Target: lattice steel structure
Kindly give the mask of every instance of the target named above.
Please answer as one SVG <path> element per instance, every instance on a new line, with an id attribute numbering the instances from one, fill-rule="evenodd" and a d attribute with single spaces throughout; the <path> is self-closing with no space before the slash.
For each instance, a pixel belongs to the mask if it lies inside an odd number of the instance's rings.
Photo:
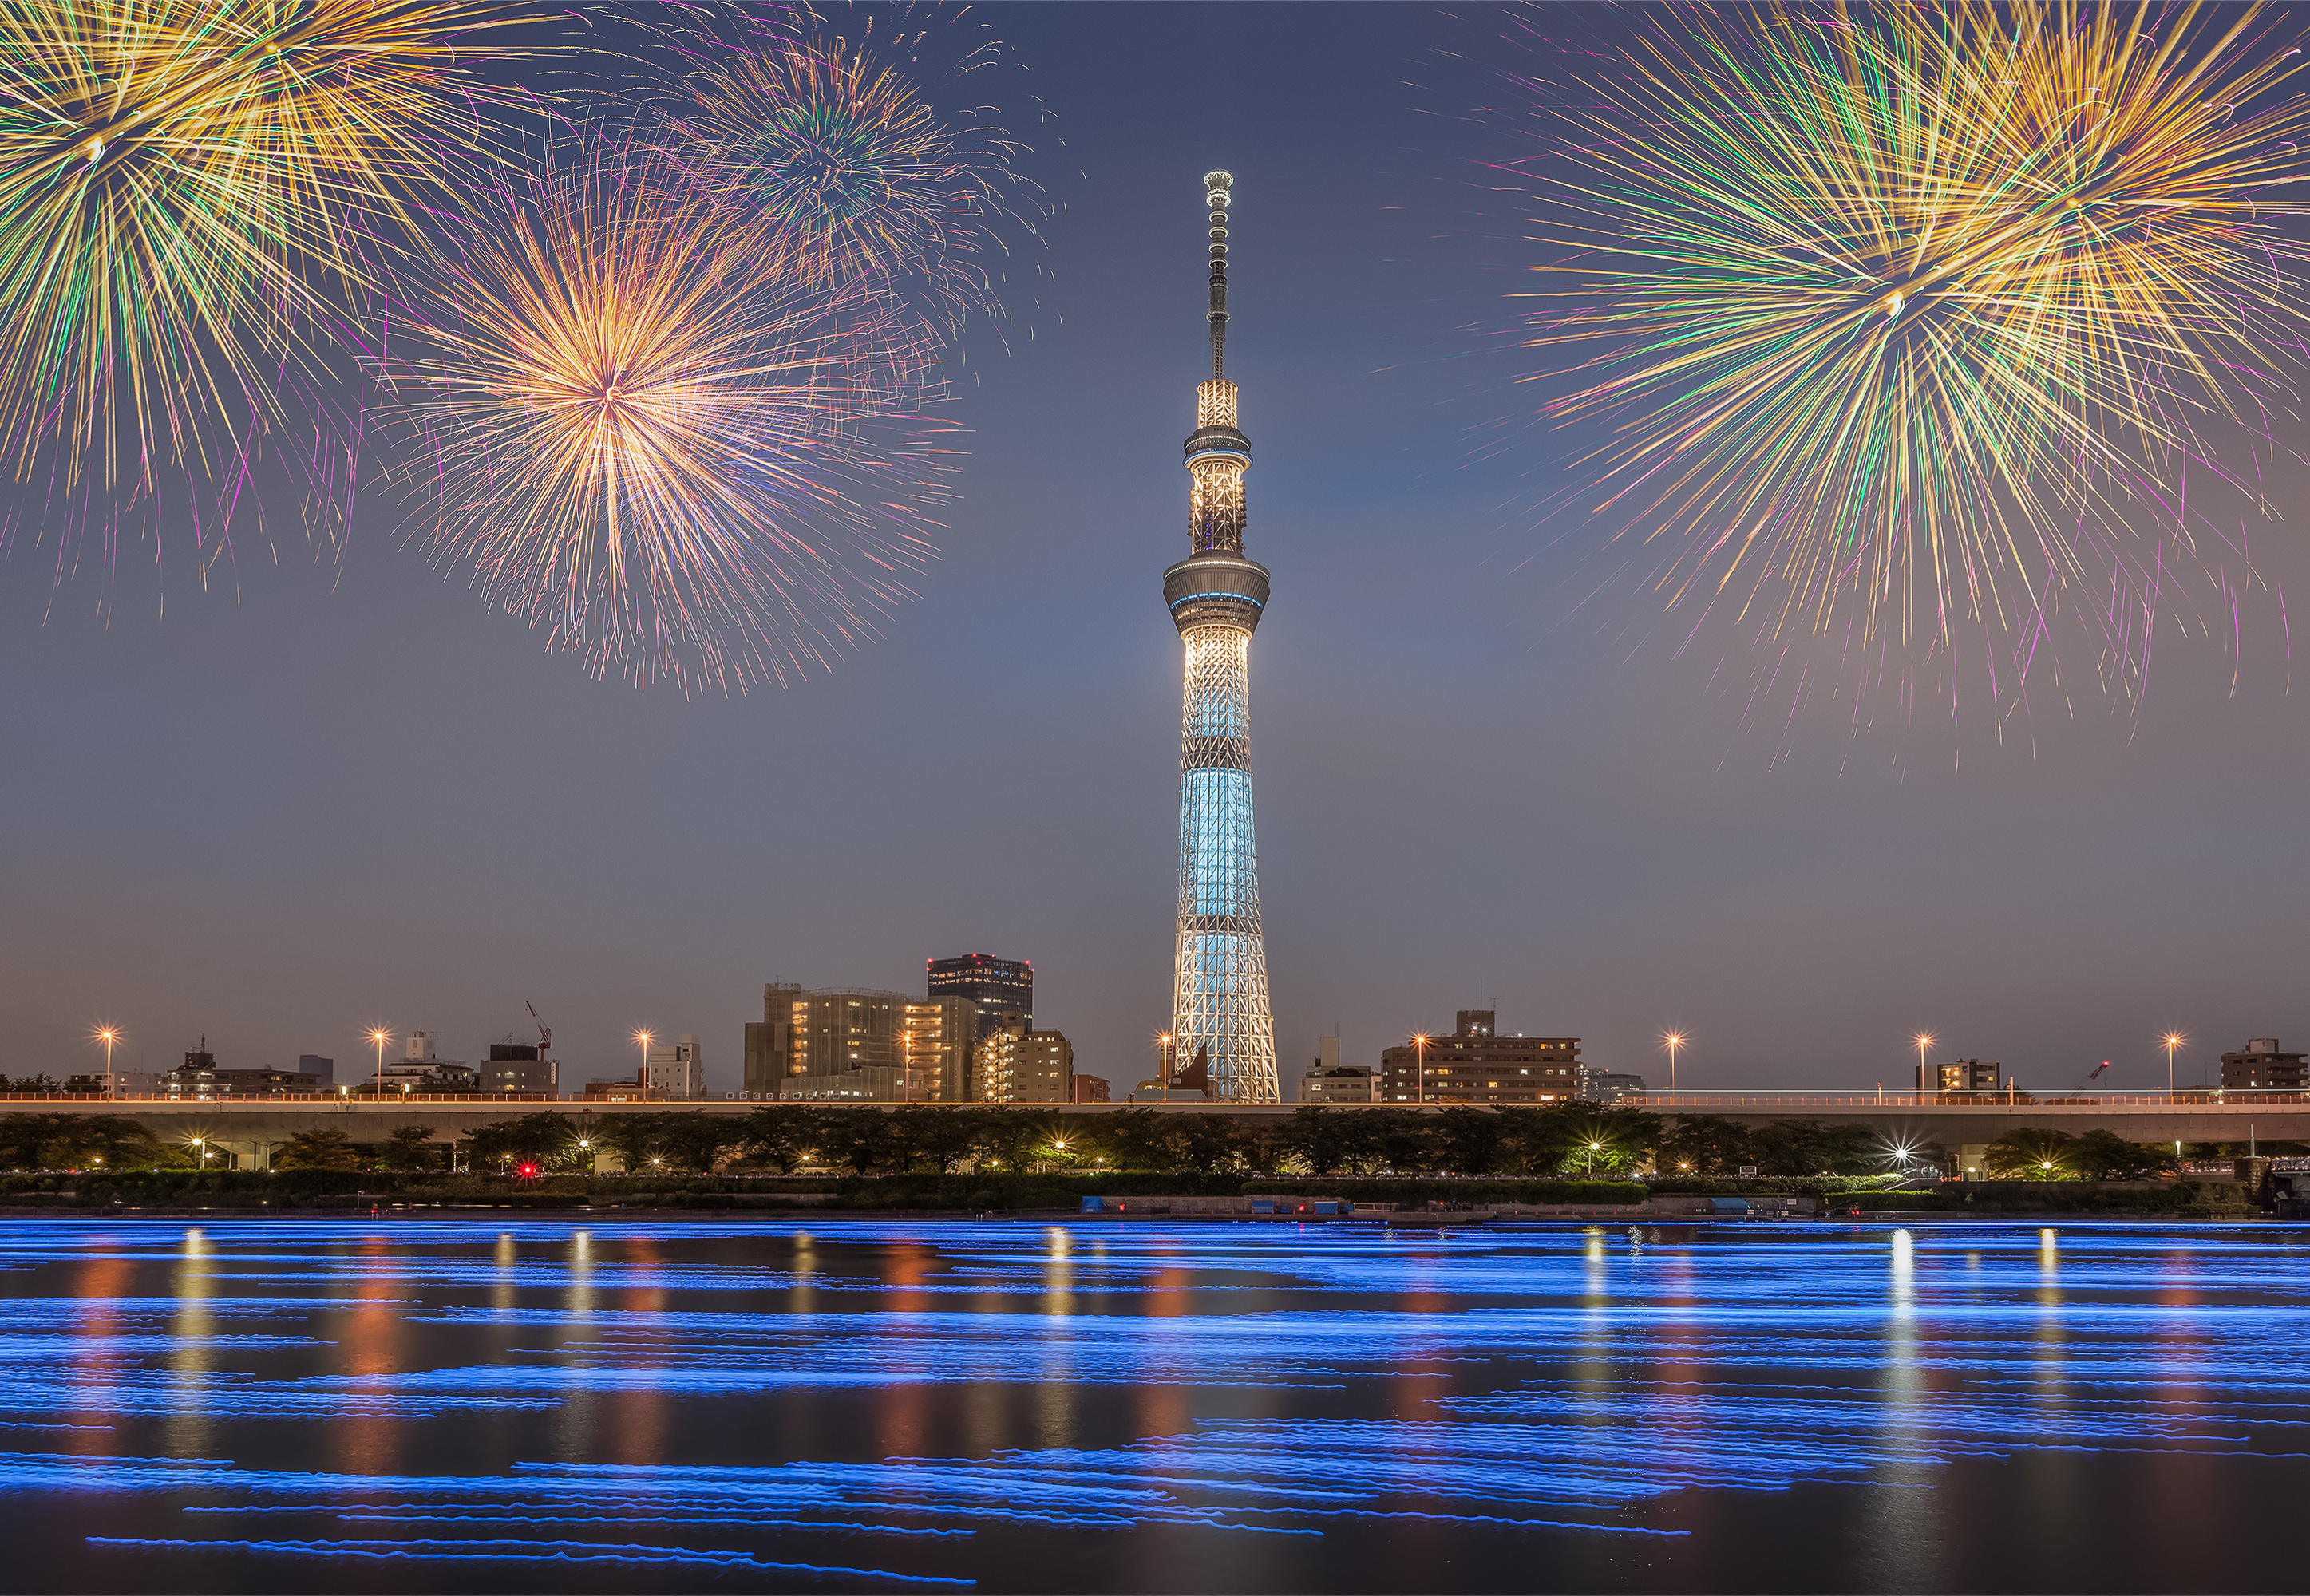
<path id="1" fill-rule="evenodd" d="M 1246 1102 L 1280 1101 L 1256 873 L 1249 742 L 1248 646 L 1269 594 L 1269 572 L 1243 553 L 1246 515 L 1242 477 L 1251 460 L 1248 441 L 1239 429 L 1236 385 L 1225 378 L 1228 230 L 1232 176 L 1219 170 L 1204 176 L 1210 221 L 1211 378 L 1197 387 L 1197 426 L 1184 446 L 1190 481 L 1191 555 L 1165 572 L 1165 596 L 1185 647 L 1179 884 L 1177 923 L 1172 1055 L 1183 1071 L 1204 1063 L 1213 1098 Z"/>

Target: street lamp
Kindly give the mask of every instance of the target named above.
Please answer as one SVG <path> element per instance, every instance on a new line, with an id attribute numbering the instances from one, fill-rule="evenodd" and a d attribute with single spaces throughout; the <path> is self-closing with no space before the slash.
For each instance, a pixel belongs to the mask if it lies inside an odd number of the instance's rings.
<path id="1" fill-rule="evenodd" d="M 103 1027 L 93 1032 L 93 1038 L 104 1045 L 106 1056 L 106 1097 L 110 1097 L 117 1094 L 113 1065 L 113 1050 L 120 1034 L 116 1028 Z"/>
<path id="2" fill-rule="evenodd" d="M 2176 1031 L 2169 1031 L 2160 1040 L 2167 1054 L 2169 1076 L 2169 1099 L 2175 1089 L 2175 1055 L 2177 1049 L 2186 1042 L 2186 1036 Z"/>
<path id="3" fill-rule="evenodd" d="M 1416 1053 L 1415 1104 L 1424 1105 L 1424 1052 L 1429 1039 L 1426 1034 L 1416 1034 L 1412 1039 Z"/>
<path id="4" fill-rule="evenodd" d="M 376 1089 L 381 1097 L 383 1085 L 382 1068 L 382 1057 L 384 1045 L 390 1038 L 391 1033 L 386 1029 L 378 1027 L 368 1033 L 376 1051 Z"/>
<path id="5" fill-rule="evenodd" d="M 1936 1039 L 1932 1034 L 1921 1031 L 1913 1037 L 1913 1042 L 1918 1051 L 1919 1065 L 1918 1087 L 1921 1091 L 1924 1086 L 1927 1050 Z"/>
<path id="6" fill-rule="evenodd" d="M 1672 1031 L 1663 1035 L 1663 1043 L 1670 1054 L 1672 1072 L 1671 1090 L 1673 1095 L 1677 1089 L 1677 1067 L 1679 1053 L 1689 1038 L 1682 1033 Z"/>
<path id="7" fill-rule="evenodd" d="M 642 1065 L 637 1083 L 646 1093 L 648 1086 L 647 1071 L 649 1045 L 653 1038 L 651 1033 L 645 1029 L 638 1029 L 633 1036 L 641 1053 Z"/>

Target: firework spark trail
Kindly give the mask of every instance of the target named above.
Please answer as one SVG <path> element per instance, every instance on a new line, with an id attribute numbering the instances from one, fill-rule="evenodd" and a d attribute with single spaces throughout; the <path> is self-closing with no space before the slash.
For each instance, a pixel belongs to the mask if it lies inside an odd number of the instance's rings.
<path id="1" fill-rule="evenodd" d="M 2280 191 L 2306 175 L 2299 141 L 2310 107 L 2283 87 L 2305 58 L 2267 37 L 2264 11 L 1958 0 L 1951 5 L 1680 10 L 1680 33 L 1642 37 L 1618 77 L 1584 83 L 1594 101 L 1565 113 L 1583 132 L 1550 175 L 1558 269 L 1580 278 L 1536 317 L 1527 347 L 1588 346 L 1574 368 L 1589 385 L 1543 407 L 1550 417 L 1606 416 L 1617 429 L 1585 462 L 1602 473 L 1602 509 L 1665 551 L 1654 579 L 1671 603 L 1827 635 L 1857 604 L 1866 641 L 1888 635 L 1930 655 L 1952 649 L 1961 623 L 2022 662 L 2070 594 L 2115 588 L 2138 596 L 2097 638 L 2106 677 L 2131 690 L 2156 615 L 2156 534 L 2191 536 L 2183 469 L 2210 459 L 2210 430 L 2266 431 L 2260 405 L 2287 405 L 2303 296 L 2291 276 L 2306 252 L 2284 230 L 2305 207 Z M 2221 473 L 2224 485 L 2259 503 L 2252 477 Z"/>
<path id="2" fill-rule="evenodd" d="M 353 302 L 376 284 L 366 241 L 398 218 L 405 197 L 439 170 L 440 148 L 475 137 L 479 109 L 502 94 L 475 72 L 491 62 L 484 30 L 529 20 L 493 0 L 0 0 L 0 299 L 9 309 L 0 337 L 0 459 L 14 481 L 48 497 L 48 515 L 82 500 L 100 523 L 117 515 L 117 496 L 152 493 L 158 474 L 181 466 L 217 485 L 222 505 L 246 489 L 245 467 L 259 437 L 283 421 L 282 393 L 319 372 Z M 317 464 L 341 453 L 322 438 L 308 451 Z"/>
<path id="3" fill-rule="evenodd" d="M 1015 168 L 1028 148 L 996 122 L 994 108 L 980 104 L 942 115 L 924 80 L 934 39 L 931 30 L 885 29 L 878 39 L 872 14 L 861 17 L 855 43 L 820 25 L 799 38 L 757 37 L 739 50 L 716 49 L 690 80 L 689 100 L 668 117 L 670 141 L 705 194 L 756 229 L 762 242 L 820 283 L 879 281 L 902 294 L 927 321 L 951 337 L 968 314 L 1003 315 L 997 289 L 1011 233 L 1038 235 L 1040 190 Z M 965 54 L 956 71 L 967 78 L 998 48 L 984 42 Z"/>
<path id="4" fill-rule="evenodd" d="M 388 367 L 400 397 L 393 420 L 414 438 L 410 478 L 434 503 L 423 541 L 438 563 L 471 568 L 482 593 L 601 672 L 714 690 L 793 676 L 873 635 L 878 612 L 909 595 L 904 577 L 931 555 L 926 509 L 942 495 L 937 429 L 918 415 L 929 360 L 889 298 L 871 283 L 828 284 L 765 247 L 759 231 L 696 195 L 656 152 L 600 143 L 551 154 L 530 180 L 504 182 L 449 222 L 439 269 L 412 310 L 409 334 L 421 352 Z"/>

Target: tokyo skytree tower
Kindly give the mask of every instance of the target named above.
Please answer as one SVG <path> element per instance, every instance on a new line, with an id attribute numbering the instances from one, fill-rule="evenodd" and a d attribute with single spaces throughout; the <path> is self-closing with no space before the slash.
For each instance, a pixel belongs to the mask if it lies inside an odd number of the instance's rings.
<path id="1" fill-rule="evenodd" d="M 1185 463 L 1191 474 L 1191 555 L 1165 571 L 1165 596 L 1185 647 L 1179 886 L 1176 935 L 1173 1056 L 1181 1069 L 1205 1064 L 1212 1099 L 1275 1103 L 1280 1097 L 1256 875 L 1248 714 L 1248 646 L 1269 595 L 1269 572 L 1244 554 L 1244 473 L 1251 462 L 1248 441 L 1238 427 L 1238 389 L 1226 377 L 1228 217 L 1233 176 L 1216 170 L 1206 175 L 1211 261 L 1209 313 L 1212 377 L 1197 389 L 1197 428 L 1185 442 Z"/>

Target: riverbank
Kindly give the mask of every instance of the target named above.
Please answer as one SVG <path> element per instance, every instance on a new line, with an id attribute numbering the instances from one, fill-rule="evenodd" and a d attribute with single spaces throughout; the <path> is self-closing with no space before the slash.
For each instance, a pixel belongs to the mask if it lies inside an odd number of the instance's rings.
<path id="1" fill-rule="evenodd" d="M 2262 1218 L 2253 1187 L 2213 1179 L 2094 1183 L 1967 1182 L 1894 1190 L 1880 1181 L 1771 1179 L 1639 1183 L 1524 1180 L 1318 1179 L 1163 1174 L 782 1177 L 555 1175 L 527 1183 L 490 1175 L 294 1171 L 0 1175 L 0 1211 L 18 1217 L 48 1214 L 175 1217 L 388 1212 L 417 1215 L 517 1211 L 610 1213 L 869 1213 L 889 1216 L 991 1215 L 1325 1220 L 1349 1218 L 1407 1222 L 1570 1219 L 1646 1222 L 1885 1215 L 1994 1218 L 2045 1215 L 2197 1219 Z"/>

